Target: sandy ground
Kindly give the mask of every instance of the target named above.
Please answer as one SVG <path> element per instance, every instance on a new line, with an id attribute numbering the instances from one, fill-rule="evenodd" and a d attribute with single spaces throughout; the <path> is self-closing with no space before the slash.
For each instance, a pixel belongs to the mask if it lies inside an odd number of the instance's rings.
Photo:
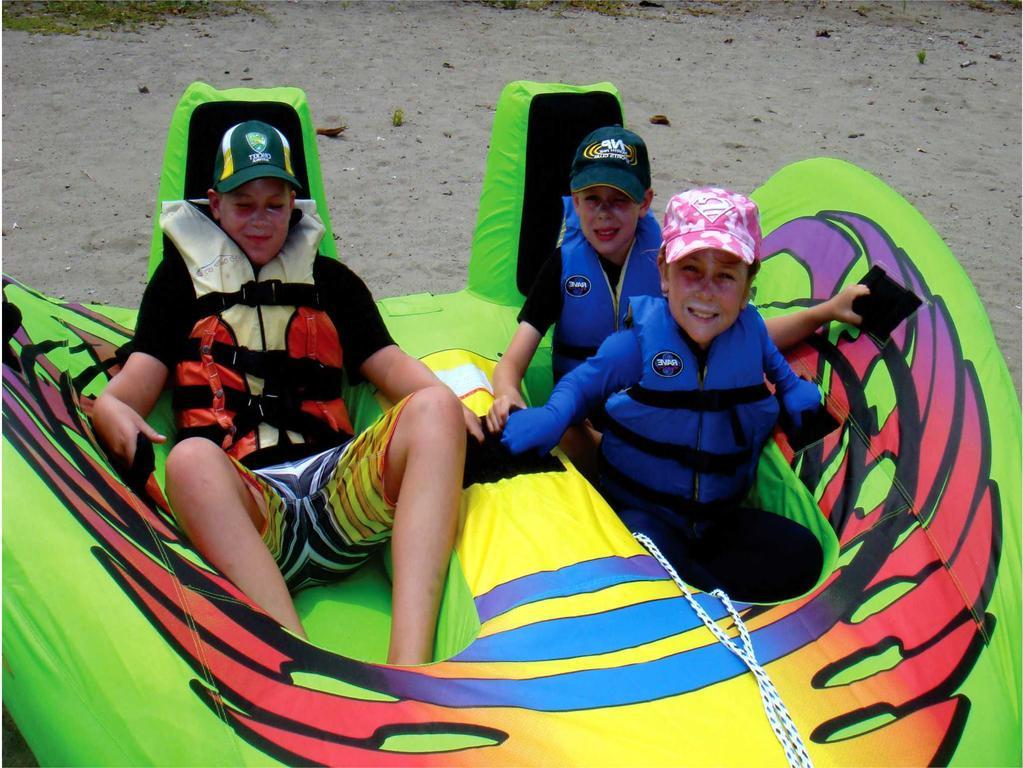
<path id="1" fill-rule="evenodd" d="M 317 125 L 348 125 L 340 139 L 319 138 L 321 160 L 342 255 L 379 296 L 458 290 L 464 283 L 494 106 L 503 85 L 517 79 L 581 83 L 611 80 L 622 92 L 627 119 L 649 142 L 658 212 L 670 194 L 692 185 L 713 182 L 748 192 L 788 162 L 823 154 L 848 160 L 880 176 L 919 209 L 956 253 L 986 306 L 994 331 L 1019 392 L 1021 339 L 1021 12 L 1004 4 L 889 2 L 636 4 L 618 18 L 562 8 L 508 10 L 474 3 L 276 3 L 263 6 L 266 15 L 243 14 L 123 33 L 58 38 L 3 31 L 3 271 L 49 294 L 136 307 L 142 294 L 165 131 L 176 101 L 188 83 L 199 78 L 219 87 L 294 84 L 306 90 Z M 32 758 L 4 716 L 3 763 L 31 764 Z M 671 126 L 648 124 L 653 114 L 669 115 Z M 400 107 L 406 124 L 392 127 L 391 114 Z"/>

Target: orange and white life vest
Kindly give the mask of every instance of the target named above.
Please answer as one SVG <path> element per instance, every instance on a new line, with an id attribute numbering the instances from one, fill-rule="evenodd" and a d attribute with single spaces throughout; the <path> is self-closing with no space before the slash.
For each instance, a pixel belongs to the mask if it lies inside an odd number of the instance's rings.
<path id="1" fill-rule="evenodd" d="M 352 427 L 341 393 L 343 353 L 338 332 L 325 309 L 327 297 L 321 296 L 312 275 L 318 247 L 325 230 L 315 211 L 315 201 L 296 201 L 303 215 L 291 229 L 281 252 L 257 273 L 240 247 L 214 222 L 190 202 L 165 202 L 160 221 L 162 230 L 181 255 L 192 281 L 196 295 L 195 320 L 186 346 L 175 368 L 173 401 L 179 437 L 202 436 L 211 439 L 239 461 L 259 451 L 258 464 L 271 463 L 276 455 L 287 456 L 289 447 L 302 444 L 307 454 L 342 442 L 351 436 Z"/>

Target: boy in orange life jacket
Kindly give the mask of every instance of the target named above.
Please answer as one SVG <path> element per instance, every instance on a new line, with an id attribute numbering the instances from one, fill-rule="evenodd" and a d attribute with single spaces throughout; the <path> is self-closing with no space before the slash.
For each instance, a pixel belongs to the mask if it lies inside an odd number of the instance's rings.
<path id="1" fill-rule="evenodd" d="M 659 262 L 664 297 L 639 296 L 631 299 L 627 329 L 607 337 L 597 353 L 559 381 L 546 405 L 511 413 L 501 440 L 515 454 L 533 449 L 550 450 L 565 429 L 595 404 L 606 402 L 606 427 L 601 445 L 600 489 L 629 529 L 651 538 L 685 581 L 707 591 L 721 587 L 736 599 L 759 602 L 791 598 L 808 590 L 819 575 L 823 554 L 814 534 L 777 513 L 743 506 L 761 453 L 779 414 L 779 402 L 795 424 L 823 408 L 817 384 L 798 378 L 768 336 L 765 322 L 748 301 L 752 281 L 760 265 L 761 236 L 757 206 L 746 197 L 715 187 L 676 194 L 667 204 Z M 764 384 L 765 376 L 775 384 L 777 400 Z"/>
<path id="2" fill-rule="evenodd" d="M 297 203 L 287 137 L 270 125 L 251 120 L 228 129 L 221 142 L 208 198 L 210 218 L 188 201 L 164 205 L 161 228 L 173 245 L 152 277 L 140 307 L 133 354 L 97 400 L 93 417 L 97 433 L 120 460 L 131 464 L 139 434 L 156 443 L 167 440 L 144 421 L 170 380 L 179 438 L 166 461 L 166 490 L 175 515 L 197 549 L 258 605 L 293 633 L 305 636 L 288 590 L 334 580 L 361 564 L 390 537 L 394 551 L 393 618 L 388 660 L 403 665 L 431 660 L 436 617 L 457 522 L 467 428 L 482 439 L 478 421 L 424 365 L 395 346 L 364 283 L 341 262 L 316 254 L 324 229 L 311 203 Z M 340 391 L 341 367 L 352 377 L 369 379 L 395 406 L 355 439 Z"/>
<path id="3" fill-rule="evenodd" d="M 599 128 L 585 137 L 576 150 L 570 177 L 571 201 L 579 226 L 565 232 L 563 241 L 543 266 L 519 314 L 519 324 L 493 375 L 495 400 L 485 420 L 490 431 L 501 432 L 513 407 L 526 408 L 520 385 L 544 334 L 554 324 L 553 363 L 555 382 L 596 351 L 603 339 L 620 328 L 631 297 L 661 294 L 657 257 L 661 242 L 660 226 L 650 210 L 653 194 L 647 148 L 639 135 L 618 126 Z M 766 321 L 769 336 L 780 349 L 792 346 L 830 320 L 858 325 L 862 318 L 851 310 L 853 299 L 870 291 L 864 285 L 854 285 L 815 307 Z M 567 429 L 559 444 L 576 466 L 590 479 L 596 479 L 596 457 L 603 427 L 603 412 L 599 406 L 581 422 Z"/>

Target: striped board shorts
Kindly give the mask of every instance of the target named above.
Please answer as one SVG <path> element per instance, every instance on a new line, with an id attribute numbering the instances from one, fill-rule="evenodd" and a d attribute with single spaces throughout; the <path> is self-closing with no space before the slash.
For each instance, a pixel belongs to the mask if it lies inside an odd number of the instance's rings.
<path id="1" fill-rule="evenodd" d="M 294 592 L 308 586 L 334 582 L 361 565 L 391 538 L 395 503 L 386 496 L 383 480 L 387 449 L 407 397 L 385 413 L 371 427 L 345 444 L 306 458 L 254 470 L 235 464 L 245 481 L 262 493 L 268 513 L 261 535 L 280 570 L 290 591 Z"/>

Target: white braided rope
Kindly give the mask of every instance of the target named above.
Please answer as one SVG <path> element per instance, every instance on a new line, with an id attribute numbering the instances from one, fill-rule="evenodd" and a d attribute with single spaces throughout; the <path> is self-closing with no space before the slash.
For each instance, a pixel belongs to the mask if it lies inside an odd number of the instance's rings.
<path id="1" fill-rule="evenodd" d="M 754 676 L 758 686 L 766 716 L 785 753 L 786 759 L 791 768 L 812 768 L 813 764 L 800 735 L 774 684 L 756 658 L 749 632 L 727 594 L 718 588 L 709 593 L 723 604 L 739 632 L 741 648 L 710 617 L 678 575 L 671 563 L 666 559 L 652 540 L 642 533 L 632 533 L 635 537 L 663 567 L 679 587 L 688 602 L 705 625 L 719 641 L 743 662 Z"/>

